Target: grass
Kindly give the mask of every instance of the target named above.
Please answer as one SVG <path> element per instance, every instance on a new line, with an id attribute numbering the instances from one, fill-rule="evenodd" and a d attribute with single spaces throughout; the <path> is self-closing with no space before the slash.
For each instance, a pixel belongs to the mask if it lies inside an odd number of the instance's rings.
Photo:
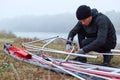
<path id="1" fill-rule="evenodd" d="M 79 80 L 69 75 L 62 74 L 57 72 L 52 71 L 39 67 L 33 65 L 17 60 L 13 58 L 8 55 L 4 54 L 3 50 L 3 46 L 5 42 L 10 42 L 8 41 L 12 42 L 12 44 L 18 47 L 22 48 L 21 45 L 21 44 L 23 41 L 24 40 L 13 39 L 7 40 L 9 39 L 3 39 L 5 40 L 1 40 L 0 45 L 0 80 Z"/>
<path id="2" fill-rule="evenodd" d="M 9 41 L 14 45 L 18 47 L 22 48 L 21 46 L 21 42 L 22 43 L 25 41 L 21 39 L 8 39 L 10 40 L 3 39 L 5 40 L 0 40 L 0 80 L 78 80 L 78 79 L 69 75 L 67 75 L 56 72 L 44 69 L 44 68 L 39 67 L 23 62 L 15 59 L 5 54 L 4 54 L 3 50 L 3 46 L 5 42 Z M 111 64 L 112 66 L 116 66 L 120 67 L 120 61 L 119 56 L 114 56 L 113 60 L 112 58 Z M 65 48 L 65 43 L 62 44 L 60 43 L 56 45 L 50 45 L 52 48 L 64 50 Z M 99 59 L 98 58 L 96 62 L 95 59 L 88 59 L 88 61 L 94 63 L 94 62 L 97 63 L 101 63 L 102 59 L 102 56 L 100 56 Z M 59 57 L 65 58 L 65 56 L 63 55 Z M 59 56 L 59 54 L 58 54 L 54 56 Z"/>

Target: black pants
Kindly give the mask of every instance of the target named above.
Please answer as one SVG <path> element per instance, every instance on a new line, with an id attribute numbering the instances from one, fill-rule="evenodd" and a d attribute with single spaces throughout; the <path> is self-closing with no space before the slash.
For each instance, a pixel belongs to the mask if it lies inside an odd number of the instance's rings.
<path id="1" fill-rule="evenodd" d="M 86 38 L 88 39 L 84 39 L 81 41 L 80 48 L 81 48 L 89 44 L 95 40 L 95 38 Z M 106 47 L 110 45 L 104 45 L 105 46 L 98 48 L 100 49 L 95 50 L 96 52 L 103 53 L 111 53 L 111 49 L 108 49 L 108 47 Z M 111 60 L 113 56 L 109 55 L 103 55 L 104 60 L 103 58 L 103 63 L 110 63 Z M 79 59 L 79 61 L 83 62 L 87 62 L 87 58 L 83 57 L 75 57 Z"/>

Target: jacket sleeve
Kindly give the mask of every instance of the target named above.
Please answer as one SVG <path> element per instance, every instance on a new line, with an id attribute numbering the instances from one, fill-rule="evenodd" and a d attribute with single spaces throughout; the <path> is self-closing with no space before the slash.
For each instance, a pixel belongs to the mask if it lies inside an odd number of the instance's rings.
<path id="1" fill-rule="evenodd" d="M 82 26 L 80 22 L 78 22 L 73 29 L 69 32 L 67 40 L 68 40 L 67 43 L 67 44 L 71 44 L 71 41 L 73 41 L 75 35 L 80 32 L 81 28 L 81 26 Z"/>
<path id="2" fill-rule="evenodd" d="M 86 53 L 92 51 L 93 51 L 104 45 L 106 43 L 108 30 L 108 20 L 106 16 L 103 16 L 99 17 L 96 21 L 98 27 L 97 38 L 91 43 L 83 47 L 83 49 Z"/>

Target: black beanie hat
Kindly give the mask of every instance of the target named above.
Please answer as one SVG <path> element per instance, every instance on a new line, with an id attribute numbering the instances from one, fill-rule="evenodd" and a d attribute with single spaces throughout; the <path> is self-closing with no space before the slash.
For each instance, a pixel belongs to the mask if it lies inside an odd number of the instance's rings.
<path id="1" fill-rule="evenodd" d="M 91 17 L 91 10 L 89 6 L 83 5 L 79 7 L 78 8 L 76 12 L 76 16 L 78 20 L 81 20 L 89 17 L 90 15 Z"/>

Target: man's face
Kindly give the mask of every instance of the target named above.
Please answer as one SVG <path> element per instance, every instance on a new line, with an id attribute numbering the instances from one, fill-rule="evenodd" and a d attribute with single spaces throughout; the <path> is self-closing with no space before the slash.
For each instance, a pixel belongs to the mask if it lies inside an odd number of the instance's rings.
<path id="1" fill-rule="evenodd" d="M 87 26 L 91 23 L 92 19 L 92 16 L 89 17 L 85 19 L 79 20 L 82 24 L 82 25 Z"/>

